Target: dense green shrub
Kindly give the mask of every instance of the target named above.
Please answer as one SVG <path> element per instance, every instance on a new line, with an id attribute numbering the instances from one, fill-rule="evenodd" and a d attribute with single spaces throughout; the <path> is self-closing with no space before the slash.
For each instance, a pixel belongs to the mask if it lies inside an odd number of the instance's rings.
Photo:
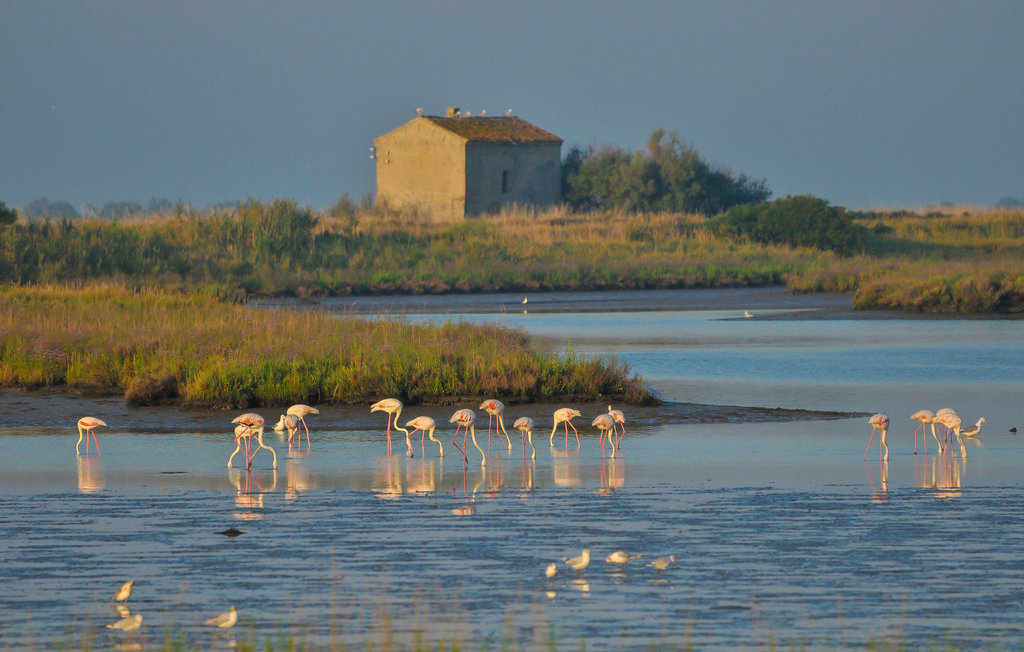
<path id="1" fill-rule="evenodd" d="M 645 151 L 630 153 L 617 147 L 607 146 L 598 150 L 591 148 L 572 148 L 563 163 L 563 199 L 576 210 L 662 211 L 696 213 L 712 215 L 739 204 L 763 202 L 772 195 L 763 180 L 753 180 L 743 175 L 734 177 L 730 171 L 715 168 L 705 161 L 697 150 L 684 144 L 676 133 L 657 128 L 651 133 Z"/>
<path id="2" fill-rule="evenodd" d="M 12 224 L 17 221 L 17 211 L 7 207 L 3 201 L 0 201 L 0 226 L 10 224 Z"/>
<path id="3" fill-rule="evenodd" d="M 784 197 L 767 204 L 748 204 L 732 207 L 724 214 L 711 221 L 714 226 L 732 234 L 745 236 L 756 242 L 801 246 L 834 251 L 841 254 L 851 254 L 862 248 L 864 244 L 866 229 L 855 223 L 843 207 L 830 206 L 827 201 L 808 195 Z"/>

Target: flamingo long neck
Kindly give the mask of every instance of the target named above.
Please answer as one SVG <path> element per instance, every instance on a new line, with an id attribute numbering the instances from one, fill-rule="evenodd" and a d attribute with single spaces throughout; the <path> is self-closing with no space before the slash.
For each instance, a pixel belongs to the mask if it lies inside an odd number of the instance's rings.
<path id="1" fill-rule="evenodd" d="M 435 427 L 431 427 L 428 432 L 428 438 L 432 441 L 438 444 L 439 446 L 440 457 L 443 457 L 444 455 L 443 445 L 441 441 L 435 438 L 434 435 Z"/>
<path id="2" fill-rule="evenodd" d="M 473 444 L 482 455 L 482 459 L 481 466 L 485 466 L 487 462 L 486 459 L 486 455 L 477 442 L 475 438 L 475 428 L 472 424 L 469 427 Z"/>

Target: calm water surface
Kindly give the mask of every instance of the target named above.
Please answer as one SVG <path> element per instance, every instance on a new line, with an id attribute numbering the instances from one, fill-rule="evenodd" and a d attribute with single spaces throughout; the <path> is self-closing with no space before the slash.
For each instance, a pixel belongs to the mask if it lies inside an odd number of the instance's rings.
<path id="1" fill-rule="evenodd" d="M 279 435 L 267 433 L 280 461 L 275 473 L 266 450 L 256 456 L 252 473 L 227 468 L 232 413 L 126 409 L 121 402 L 14 394 L 0 396 L 5 425 L 0 435 L 0 646 L 42 648 L 73 643 L 160 645 L 166 630 L 178 632 L 192 645 L 215 648 L 286 633 L 309 645 L 379 643 L 386 632 L 400 642 L 508 640 L 528 649 L 554 639 L 559 649 L 644 647 L 657 642 L 708 648 L 851 648 L 875 639 L 1017 645 L 1024 634 L 1024 527 L 1024 444 L 1009 428 L 1024 427 L 1024 322 L 1017 320 L 944 320 L 849 314 L 843 300 L 789 298 L 775 291 L 627 294 L 531 297 L 525 315 L 517 297 L 478 297 L 328 304 L 325 309 L 358 313 L 409 313 L 405 318 L 507 322 L 577 352 L 623 358 L 665 398 L 682 402 L 890 414 L 890 461 L 881 464 L 876 447 L 861 461 L 870 431 L 865 419 L 675 423 L 635 409 L 618 459 L 603 459 L 591 421 L 604 406 L 581 406 L 580 448 L 559 432 L 550 448 L 552 406 L 509 406 L 507 422 L 528 414 L 538 423 L 536 461 L 525 458 L 517 434 L 511 453 L 492 439 L 487 467 L 473 448 L 466 466 L 450 445 L 449 409 L 409 408 L 438 419 L 446 457 L 430 442 L 406 459 L 401 435 L 390 458 L 384 455 L 384 416 L 330 407 L 312 420 L 312 449 L 291 450 Z M 965 444 L 967 458 L 914 450 L 912 411 L 955 407 L 967 423 L 988 417 L 980 439 Z M 138 583 L 128 606 L 145 619 L 133 635 L 102 628 L 119 617 L 108 598 L 129 577 Z M 74 416 L 93 413 L 112 425 L 98 431 L 103 454 L 75 457 Z M 594 552 L 592 565 L 579 575 L 563 564 L 553 581 L 542 575 L 545 564 L 578 554 L 585 545 Z M 240 608 L 240 627 L 216 633 L 201 622 L 234 604 Z M 603 559 L 619 548 L 645 555 L 620 570 Z M 643 563 L 670 553 L 678 559 L 663 575 Z M 217 533 L 233 527 L 245 532 L 235 538 Z M 477 440 L 487 448 L 486 425 Z"/>

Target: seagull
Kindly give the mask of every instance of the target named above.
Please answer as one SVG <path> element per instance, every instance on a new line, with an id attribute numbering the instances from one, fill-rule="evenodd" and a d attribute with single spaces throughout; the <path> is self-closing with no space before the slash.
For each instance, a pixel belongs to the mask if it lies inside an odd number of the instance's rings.
<path id="1" fill-rule="evenodd" d="M 545 569 L 545 576 L 549 579 L 553 578 L 557 573 L 557 565 L 554 563 L 550 563 Z"/>
<path id="2" fill-rule="evenodd" d="M 960 436 L 972 437 L 977 436 L 980 432 L 981 428 L 981 424 L 988 423 L 986 418 L 982 417 L 973 426 L 969 426 L 960 430 Z"/>
<path id="3" fill-rule="evenodd" d="M 130 597 L 134 581 L 130 580 L 124 583 L 111 598 L 112 600 L 120 602 L 126 601 Z"/>
<path id="4" fill-rule="evenodd" d="M 660 557 L 649 563 L 646 566 L 655 568 L 659 573 L 663 573 L 671 563 L 676 561 L 674 554 L 667 557 Z"/>
<path id="5" fill-rule="evenodd" d="M 562 559 L 563 561 L 577 571 L 581 571 L 589 565 L 590 561 L 590 549 L 584 548 L 580 556 L 576 557 Z"/>
<path id="6" fill-rule="evenodd" d="M 237 621 L 237 606 L 231 606 L 230 610 L 217 616 L 203 621 L 207 624 L 223 628 L 229 628 L 235 625 Z"/>
<path id="7" fill-rule="evenodd" d="M 140 613 L 127 617 L 105 626 L 107 628 L 116 629 L 128 632 L 136 631 L 141 625 L 143 617 Z"/>
<path id="8" fill-rule="evenodd" d="M 620 569 L 624 567 L 630 560 L 642 557 L 642 554 L 636 553 L 629 553 L 622 551 L 615 551 L 606 558 L 606 563 L 613 564 L 620 564 Z"/>
<path id="9" fill-rule="evenodd" d="M 524 297 L 520 303 L 524 305 L 528 303 L 528 297 Z"/>
<path id="10" fill-rule="evenodd" d="M 746 318 L 750 318 L 754 317 L 754 314 L 749 311 L 750 310 L 745 310 L 744 313 L 744 317 Z"/>

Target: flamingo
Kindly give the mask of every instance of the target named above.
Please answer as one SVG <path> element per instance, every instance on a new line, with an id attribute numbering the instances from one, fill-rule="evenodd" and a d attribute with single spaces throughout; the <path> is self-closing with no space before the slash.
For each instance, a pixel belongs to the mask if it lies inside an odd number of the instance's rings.
<path id="1" fill-rule="evenodd" d="M 427 436 L 431 441 L 438 443 L 439 447 L 440 457 L 444 457 L 443 445 L 434 435 L 436 424 L 433 418 L 426 416 L 420 416 L 408 421 L 405 425 L 406 429 L 411 428 L 410 434 L 418 430 L 421 431 L 421 451 L 423 450 L 424 444 L 424 432 Z"/>
<path id="2" fill-rule="evenodd" d="M 288 434 L 288 442 L 290 447 L 294 435 L 296 434 L 300 418 L 292 414 L 288 414 L 286 415 L 280 415 L 279 421 L 275 425 L 273 429 L 276 431 L 287 430 Z M 300 446 L 301 444 L 301 437 L 300 439 Z"/>
<path id="3" fill-rule="evenodd" d="M 523 438 L 523 454 L 525 459 L 525 446 L 528 439 L 532 450 L 531 459 L 536 459 L 536 450 L 532 442 L 532 430 L 534 426 L 534 421 L 528 417 L 520 417 L 513 424 L 514 429 L 520 430 Z"/>
<path id="4" fill-rule="evenodd" d="M 981 425 L 984 423 L 988 423 L 986 417 L 982 417 L 978 419 L 975 425 L 960 429 L 960 435 L 964 437 L 975 437 L 980 433 L 981 429 Z"/>
<path id="5" fill-rule="evenodd" d="M 613 409 L 610 404 L 608 407 L 608 412 L 613 418 L 616 424 L 621 425 L 621 434 L 618 434 L 616 440 L 616 447 L 619 447 L 621 443 L 621 439 L 625 433 L 625 415 L 621 410 Z"/>
<path id="6" fill-rule="evenodd" d="M 237 425 L 234 431 L 236 448 L 228 459 L 227 467 L 232 469 L 232 459 L 241 448 L 241 439 L 246 439 L 246 447 L 247 469 L 251 468 L 252 460 L 259 450 L 265 448 L 270 451 L 273 456 L 273 469 L 279 468 L 275 450 L 263 443 L 264 421 L 263 417 L 255 413 L 244 413 L 231 421 Z M 249 452 L 250 440 L 254 434 L 257 438 L 258 445 L 255 451 Z"/>
<path id="7" fill-rule="evenodd" d="M 945 425 L 945 418 L 949 416 L 954 416 L 957 414 L 955 410 L 951 408 L 943 408 L 936 411 L 933 423 L 937 423 L 947 428 L 947 430 L 944 434 L 944 441 L 948 442 L 948 426 Z"/>
<path id="8" fill-rule="evenodd" d="M 302 423 L 306 432 L 307 442 L 307 448 L 309 445 L 309 432 L 308 427 L 304 419 L 305 416 L 312 415 L 319 415 L 319 410 L 308 405 L 302 404 L 297 404 L 290 406 L 286 412 L 287 415 L 292 415 L 298 418 Z"/>
<path id="9" fill-rule="evenodd" d="M 388 413 L 388 432 L 387 430 L 388 439 L 387 454 L 391 455 L 392 450 L 391 429 L 392 419 L 394 420 L 395 430 L 405 432 L 408 439 L 409 431 L 398 426 L 398 419 L 403 408 L 403 404 L 400 400 L 393 398 L 388 398 L 377 402 L 371 406 L 371 412 L 382 411 Z"/>
<path id="10" fill-rule="evenodd" d="M 554 422 L 554 426 L 549 441 L 550 444 L 553 448 L 553 437 L 559 423 L 565 423 L 566 450 L 568 446 L 568 427 L 572 427 L 576 435 L 578 446 L 580 443 L 578 432 L 571 422 L 572 418 L 581 416 L 580 411 L 570 408 L 560 408 L 554 412 L 553 416 Z"/>
<path id="11" fill-rule="evenodd" d="M 504 426 L 502 414 L 505 407 L 503 403 L 496 399 L 488 399 L 481 403 L 478 409 L 484 410 L 489 416 L 488 433 L 490 438 L 491 424 L 494 417 L 497 417 L 499 435 L 504 431 L 504 435 L 507 441 L 508 450 L 512 450 L 511 441 Z"/>
<path id="12" fill-rule="evenodd" d="M 96 446 L 98 455 L 101 452 L 94 431 L 97 426 L 108 426 L 105 422 L 97 418 L 90 416 L 86 416 L 79 419 L 77 423 L 79 434 L 79 439 L 76 443 L 76 455 L 79 454 L 79 446 L 83 437 L 83 432 L 86 439 L 87 447 L 87 456 L 89 452 L 89 441 L 88 437 L 91 433 Z"/>
<path id="13" fill-rule="evenodd" d="M 481 466 L 485 466 L 487 462 L 485 453 L 478 444 L 475 438 L 475 426 L 476 416 L 475 412 L 469 409 L 460 409 L 453 414 L 448 423 L 456 423 L 458 424 L 455 436 L 453 436 L 452 443 L 463 453 L 465 462 L 469 462 L 464 448 L 460 448 L 455 442 L 459 429 L 464 428 L 472 435 L 472 440 L 474 445 L 482 455 L 482 461 Z M 464 432 L 464 447 L 466 442 L 466 436 Z"/>
<path id="14" fill-rule="evenodd" d="M 614 459 L 616 455 L 615 442 L 615 422 L 614 417 L 610 414 L 606 413 L 597 416 L 593 421 L 591 425 L 597 427 L 600 432 L 600 443 L 603 456 L 605 452 L 605 439 L 607 438 L 611 445 L 611 455 Z"/>
<path id="15" fill-rule="evenodd" d="M 885 440 L 889 424 L 889 420 L 888 416 L 882 413 L 878 413 L 869 418 L 869 423 L 872 427 L 872 431 L 864 457 L 865 460 L 871 444 L 875 430 L 881 430 L 880 443 L 880 459 L 884 460 L 888 460 L 888 449 Z"/>
<path id="16" fill-rule="evenodd" d="M 919 431 L 922 433 L 922 439 L 924 440 L 925 452 L 927 455 L 927 443 L 925 425 L 932 424 L 932 434 L 940 448 L 941 453 L 942 446 L 934 432 L 934 425 L 935 413 L 927 409 L 923 409 L 916 412 L 910 416 L 911 420 L 919 421 L 921 425 L 914 431 L 915 441 L 915 456 L 917 453 L 917 435 Z"/>

